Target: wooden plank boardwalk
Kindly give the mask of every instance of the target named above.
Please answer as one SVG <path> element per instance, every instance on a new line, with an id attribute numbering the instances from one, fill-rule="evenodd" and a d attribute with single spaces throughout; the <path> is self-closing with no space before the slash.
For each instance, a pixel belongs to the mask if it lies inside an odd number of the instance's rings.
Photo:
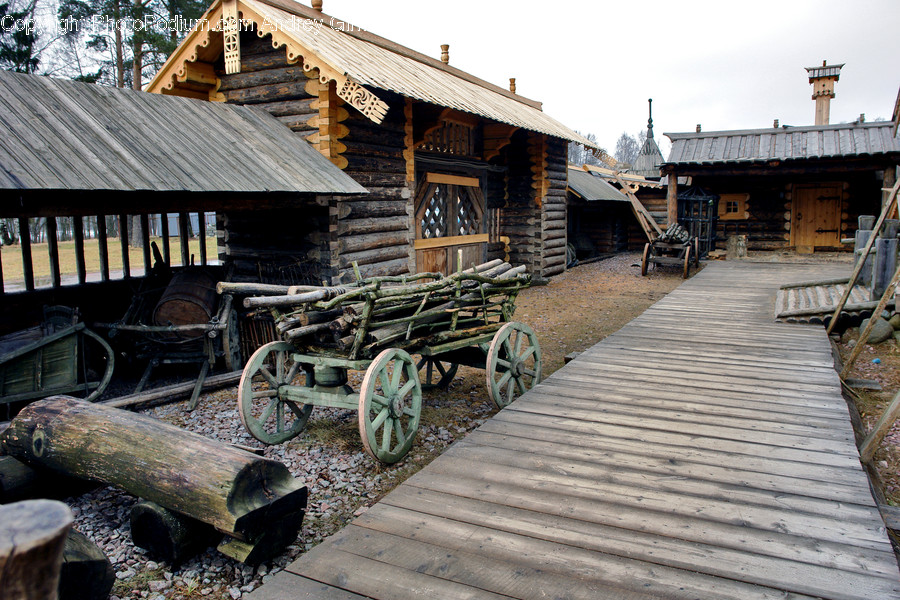
<path id="1" fill-rule="evenodd" d="M 850 272 L 848 267 L 725 262 L 710 265 L 615 334 L 603 340 L 459 442 L 337 534 L 317 546 L 251 595 L 252 600 L 296 599 L 633 598 L 700 598 L 741 600 L 771 598 L 900 599 L 897 563 L 858 459 L 853 433 L 823 327 L 774 323 L 774 296 L 779 284 Z"/>

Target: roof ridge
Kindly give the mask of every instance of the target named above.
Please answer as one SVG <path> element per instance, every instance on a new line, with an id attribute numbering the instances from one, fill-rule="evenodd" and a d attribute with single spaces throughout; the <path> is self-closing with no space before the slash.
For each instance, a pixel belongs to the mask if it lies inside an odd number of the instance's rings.
<path id="1" fill-rule="evenodd" d="M 664 132 L 663 135 L 673 139 L 683 139 L 732 136 L 739 135 L 786 134 L 794 132 L 802 133 L 806 132 L 861 128 L 893 127 L 893 121 L 868 121 L 864 122 L 852 121 L 853 122 L 822 125 L 793 126 L 785 125 L 776 129 L 771 127 L 765 128 L 691 132 Z"/>
<path id="2" fill-rule="evenodd" d="M 362 41 L 370 43 L 394 53 L 441 70 L 479 86 L 536 109 L 542 111 L 542 103 L 510 91 L 462 70 L 444 63 L 439 60 L 365 30 L 354 26 L 348 29 L 334 29 L 342 33 L 354 37 Z M 336 21 L 342 23 L 346 22 L 325 13 L 313 9 L 294 0 L 254 0 L 256 1 L 301 17 L 317 20 L 322 20 L 325 24 Z"/>

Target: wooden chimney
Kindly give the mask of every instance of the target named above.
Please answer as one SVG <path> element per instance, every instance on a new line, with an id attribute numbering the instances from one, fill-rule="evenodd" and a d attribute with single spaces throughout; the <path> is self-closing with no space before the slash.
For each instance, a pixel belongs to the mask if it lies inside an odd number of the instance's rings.
<path id="1" fill-rule="evenodd" d="M 824 59 L 821 67 L 806 67 L 809 78 L 809 83 L 814 86 L 813 90 L 812 99 L 816 102 L 815 117 L 815 125 L 825 125 L 829 124 L 830 118 L 830 100 L 835 97 L 834 85 L 839 79 L 840 71 L 844 64 L 832 65 L 828 65 Z"/>

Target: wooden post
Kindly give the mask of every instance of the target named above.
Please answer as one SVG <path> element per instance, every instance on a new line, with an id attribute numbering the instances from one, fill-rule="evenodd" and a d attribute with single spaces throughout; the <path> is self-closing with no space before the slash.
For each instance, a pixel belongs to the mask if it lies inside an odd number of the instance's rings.
<path id="1" fill-rule="evenodd" d="M 181 263 L 182 267 L 190 265 L 190 253 L 188 232 L 189 216 L 187 213 L 181 212 L 178 217 L 181 258 Z"/>
<path id="2" fill-rule="evenodd" d="M 0 437 L 3 450 L 26 463 L 77 477 L 114 485 L 132 494 L 211 525 L 236 538 L 254 541 L 262 536 L 272 523 L 284 518 L 302 521 L 308 489 L 293 477 L 285 466 L 149 417 L 64 396 L 55 396 L 30 404 L 23 409 Z"/>
<path id="3" fill-rule="evenodd" d="M 23 266 L 23 272 L 26 291 L 34 291 L 34 272 L 33 268 L 29 222 L 27 217 L 19 217 L 19 234 Z"/>
<path id="4" fill-rule="evenodd" d="M 900 415 L 900 391 L 898 391 L 873 428 L 865 437 L 860 447 L 860 459 L 864 462 L 870 462 L 882 441 L 894 423 Z"/>
<path id="5" fill-rule="evenodd" d="M 202 522 L 171 511 L 153 502 L 144 501 L 137 504 L 132 508 L 130 521 L 132 538 L 135 545 L 148 551 L 152 557 L 174 564 L 179 564 L 218 542 L 218 536 L 213 528 Z"/>
<path id="6" fill-rule="evenodd" d="M 674 172 L 668 175 L 667 197 L 667 227 L 677 223 L 677 195 L 678 191 L 677 186 L 677 176 Z"/>
<path id="7" fill-rule="evenodd" d="M 199 246 L 200 261 L 201 265 L 206 266 L 207 264 L 206 235 L 206 230 L 205 213 L 201 211 L 197 213 L 198 215 L 198 238 L 200 243 Z"/>
<path id="8" fill-rule="evenodd" d="M 97 215 L 99 250 L 99 257 L 101 276 L 101 281 L 105 282 L 109 281 L 109 268 L 108 245 L 108 236 L 106 222 L 106 215 Z"/>
<path id="9" fill-rule="evenodd" d="M 141 237 L 144 271 L 145 276 L 150 273 L 152 266 L 151 250 L 149 236 L 149 216 L 146 214 L 141 214 L 139 218 L 141 230 Z"/>
<path id="10" fill-rule="evenodd" d="M 896 269 L 897 261 L 898 240 L 895 235 L 894 237 L 879 237 L 876 241 L 875 245 L 876 251 L 874 259 L 874 266 L 872 274 L 871 293 L 870 299 L 873 300 L 879 298 L 883 295 L 891 276 Z"/>
<path id="11" fill-rule="evenodd" d="M 86 268 L 84 252 L 84 239 L 83 220 L 81 216 L 73 216 L 73 233 L 75 250 L 75 254 L 77 278 L 79 284 L 84 284 L 86 281 Z"/>
<path id="12" fill-rule="evenodd" d="M 51 500 L 29 500 L 0 506 L 0 592 L 4 599 L 19 600 L 56 600 L 65 541 L 73 519 L 71 512 L 65 504 Z"/>
<path id="13" fill-rule="evenodd" d="M 2 264 L 2 247 L 0 247 L 0 294 L 3 294 L 5 292 L 4 285 L 3 273 Z"/>
<path id="14" fill-rule="evenodd" d="M 882 211 L 873 229 L 873 233 L 863 250 L 861 255 L 857 260 L 854 270 L 838 304 L 826 329 L 826 334 L 831 334 L 844 307 L 857 281 L 864 264 L 874 243 L 877 234 L 881 229 L 882 225 L 889 214 L 892 213 L 897 203 L 897 196 L 900 189 L 900 182 L 896 182 L 891 191 L 890 198 L 888 204 Z M 880 314 L 880 310 L 879 312 L 873 314 Z"/>
<path id="15" fill-rule="evenodd" d="M 881 316 L 893 294 L 900 278 L 900 267 L 895 272 L 890 282 L 884 292 L 878 304 L 873 311 L 872 315 L 866 327 L 861 333 L 858 340 L 840 373 L 840 378 L 845 380 L 851 368 L 861 352 L 873 329 L 877 318 Z"/>
<path id="16" fill-rule="evenodd" d="M 170 241 L 169 237 L 170 235 L 168 219 L 168 214 L 163 212 L 160 216 L 161 220 L 161 236 L 163 247 L 163 259 L 166 265 L 167 266 L 171 266 L 171 256 Z"/>
<path id="17" fill-rule="evenodd" d="M 121 252 L 122 258 L 123 278 L 128 279 L 130 278 L 130 257 L 128 216 L 123 214 L 118 216 L 119 224 L 119 235 Z"/>
<path id="18" fill-rule="evenodd" d="M 59 261 L 58 238 L 58 233 L 56 217 L 46 217 L 46 227 L 48 246 L 48 254 L 51 277 L 51 284 L 53 288 L 58 288 L 61 284 L 61 275 Z"/>
<path id="19" fill-rule="evenodd" d="M 65 542 L 59 585 L 59 600 L 107 600 L 116 579 L 114 570 L 109 560 L 99 547 L 78 531 L 70 530 Z"/>

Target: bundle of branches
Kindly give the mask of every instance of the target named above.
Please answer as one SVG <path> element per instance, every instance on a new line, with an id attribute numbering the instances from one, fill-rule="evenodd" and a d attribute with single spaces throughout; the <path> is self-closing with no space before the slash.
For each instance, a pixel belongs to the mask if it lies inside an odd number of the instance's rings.
<path id="1" fill-rule="evenodd" d="M 515 267 L 498 259 L 448 276 L 432 273 L 395 277 L 378 277 L 363 279 L 352 285 L 336 287 L 296 286 L 276 286 L 257 284 L 219 283 L 219 293 L 247 294 L 243 304 L 248 308 L 266 307 L 273 312 L 278 333 L 301 350 L 357 358 L 368 358 L 387 347 L 413 348 L 477 335 L 494 330 L 512 318 L 517 292 L 531 283 L 524 266 Z"/>
<path id="2" fill-rule="evenodd" d="M 690 233 L 681 225 L 676 223 L 668 227 L 666 231 L 661 235 L 659 236 L 658 241 L 669 243 L 687 243 L 690 239 Z"/>

